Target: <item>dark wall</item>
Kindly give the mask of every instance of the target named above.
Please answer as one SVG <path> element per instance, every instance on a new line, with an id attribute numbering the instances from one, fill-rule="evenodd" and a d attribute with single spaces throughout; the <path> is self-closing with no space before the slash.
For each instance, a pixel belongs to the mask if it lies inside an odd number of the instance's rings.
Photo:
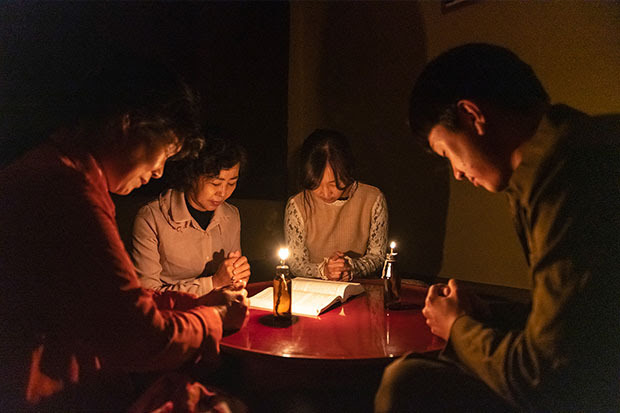
<path id="1" fill-rule="evenodd" d="M 291 98 L 291 104 L 307 117 L 291 115 L 291 121 L 300 123 L 310 132 L 317 127 L 333 128 L 344 133 L 351 141 L 360 181 L 376 186 L 382 190 L 387 200 L 389 213 L 389 239 L 398 242 L 398 269 L 404 276 L 429 280 L 438 273 L 441 267 L 449 193 L 449 172 L 443 163 L 423 151 L 413 140 L 408 123 L 408 101 L 412 85 L 427 61 L 427 48 L 424 24 L 417 2 L 328 2 L 324 3 L 295 3 L 291 5 L 293 23 L 292 40 L 303 44 L 293 45 L 300 48 L 301 70 L 306 67 L 315 68 L 314 76 L 297 76 L 307 83 L 300 89 L 306 93 L 297 102 Z M 317 121 L 316 125 L 305 123 L 308 117 Z M 299 146 L 304 137 L 298 136 Z"/>
<path id="2" fill-rule="evenodd" d="M 289 25 L 288 2 L 255 3 L 227 2 L 202 4 L 194 42 L 197 48 L 197 59 L 193 67 L 199 71 L 193 75 L 198 87 L 207 98 L 207 118 L 214 127 L 231 133 L 242 141 L 249 154 L 248 169 L 235 193 L 235 198 L 282 199 L 286 196 L 287 112 Z"/>
<path id="3" fill-rule="evenodd" d="M 244 198 L 283 199 L 286 195 L 286 148 L 288 41 L 289 24 L 288 3 L 219 3 L 83 2 L 60 3 L 11 2 L 0 5 L 0 165 L 20 151 L 43 139 L 62 115 L 64 103 L 76 80 L 93 67 L 110 50 L 122 50 L 158 56 L 174 67 L 201 93 L 203 100 L 203 118 L 212 129 L 240 140 L 250 154 L 249 166 L 234 196 Z M 162 183 L 154 182 L 132 196 L 137 197 L 155 194 L 161 189 Z"/>

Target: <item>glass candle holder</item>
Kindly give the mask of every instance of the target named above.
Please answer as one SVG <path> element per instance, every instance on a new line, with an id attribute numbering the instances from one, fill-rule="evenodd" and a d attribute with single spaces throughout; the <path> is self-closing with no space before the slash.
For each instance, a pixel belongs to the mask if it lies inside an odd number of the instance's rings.
<path id="1" fill-rule="evenodd" d="M 285 318 L 290 319 L 292 315 L 292 281 L 289 268 L 285 261 L 288 257 L 288 249 L 283 248 L 279 250 L 280 262 L 276 267 L 275 276 L 273 282 L 273 315 L 277 318 Z"/>

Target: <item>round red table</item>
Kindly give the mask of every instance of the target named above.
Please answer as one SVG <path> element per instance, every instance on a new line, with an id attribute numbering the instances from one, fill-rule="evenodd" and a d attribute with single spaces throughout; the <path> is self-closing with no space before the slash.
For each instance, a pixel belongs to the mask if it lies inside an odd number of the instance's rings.
<path id="1" fill-rule="evenodd" d="M 223 367 L 220 372 L 228 377 L 224 380 L 236 388 L 234 394 L 246 402 L 252 411 L 339 411 L 372 411 L 372 401 L 385 366 L 398 357 L 408 352 L 426 353 L 435 352 L 443 347 L 444 341 L 431 333 L 421 312 L 427 288 L 416 283 L 403 279 L 402 290 L 403 309 L 384 310 L 382 280 L 360 280 L 366 292 L 314 318 L 298 316 L 288 327 L 274 326 L 269 312 L 251 308 L 247 326 L 221 340 Z M 270 281 L 247 285 L 250 297 L 271 285 Z"/>
<path id="2" fill-rule="evenodd" d="M 275 327 L 269 320 L 269 312 L 251 308 L 249 321 L 243 329 L 223 339 L 221 343 L 223 351 L 230 353 L 252 353 L 294 359 L 349 360 L 390 359 L 411 351 L 423 353 L 440 349 L 444 344 L 442 340 L 430 332 L 421 313 L 426 293 L 426 288 L 417 284 L 410 284 L 404 279 L 402 285 L 402 295 L 403 309 L 386 311 L 383 307 L 383 293 L 381 280 L 361 280 L 366 293 L 352 298 L 347 302 L 322 314 L 317 318 L 297 317 L 291 325 L 286 327 Z M 248 285 L 247 289 L 250 297 L 270 286 L 270 282 L 262 282 Z"/>

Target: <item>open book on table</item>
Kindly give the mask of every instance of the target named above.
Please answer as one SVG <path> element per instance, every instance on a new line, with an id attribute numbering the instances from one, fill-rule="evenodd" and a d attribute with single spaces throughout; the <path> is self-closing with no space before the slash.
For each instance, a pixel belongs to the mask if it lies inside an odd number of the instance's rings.
<path id="1" fill-rule="evenodd" d="M 362 285 L 358 283 L 331 281 L 297 277 L 292 280 L 292 312 L 294 315 L 316 317 L 322 312 L 338 302 L 345 302 L 351 297 L 363 293 L 364 289 Z M 250 297 L 250 307 L 269 311 L 273 311 L 273 287 L 269 287 L 252 297 Z"/>

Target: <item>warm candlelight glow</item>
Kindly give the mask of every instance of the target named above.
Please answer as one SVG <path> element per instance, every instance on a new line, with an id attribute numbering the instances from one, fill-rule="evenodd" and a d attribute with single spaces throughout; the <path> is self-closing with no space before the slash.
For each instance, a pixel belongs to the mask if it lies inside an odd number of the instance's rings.
<path id="1" fill-rule="evenodd" d="M 396 244 L 393 240 L 390 244 L 390 254 L 393 255 L 394 253 L 394 249 L 396 246 Z"/>
<path id="2" fill-rule="evenodd" d="M 278 252 L 278 254 L 281 260 L 283 260 L 283 261 L 287 259 L 289 255 L 289 251 L 288 248 L 280 248 Z"/>

